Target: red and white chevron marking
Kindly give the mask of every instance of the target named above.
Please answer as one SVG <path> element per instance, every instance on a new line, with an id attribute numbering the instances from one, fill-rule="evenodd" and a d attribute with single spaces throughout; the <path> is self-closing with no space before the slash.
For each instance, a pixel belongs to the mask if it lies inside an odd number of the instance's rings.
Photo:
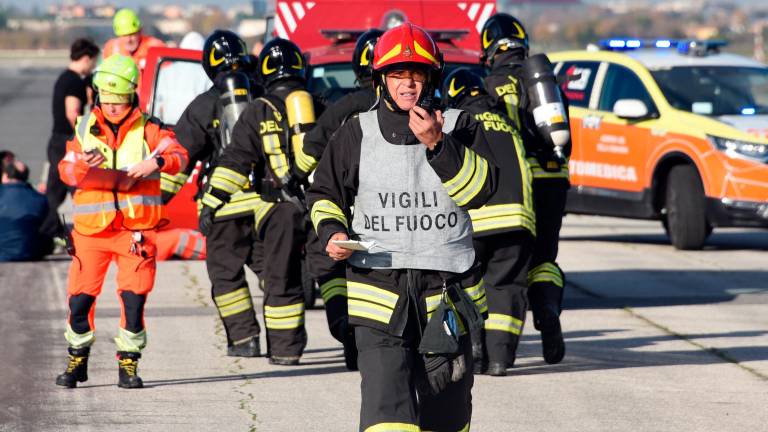
<path id="1" fill-rule="evenodd" d="M 316 2 L 278 1 L 276 5 L 276 10 L 274 26 L 275 31 L 278 37 L 285 39 L 290 39 L 290 35 L 294 33 L 298 24 L 305 16 L 307 12 L 315 6 Z"/>
<path id="2" fill-rule="evenodd" d="M 456 5 L 463 11 L 465 11 L 468 17 L 474 24 L 478 33 L 481 31 L 485 21 L 495 12 L 495 2 L 460 2 Z"/>

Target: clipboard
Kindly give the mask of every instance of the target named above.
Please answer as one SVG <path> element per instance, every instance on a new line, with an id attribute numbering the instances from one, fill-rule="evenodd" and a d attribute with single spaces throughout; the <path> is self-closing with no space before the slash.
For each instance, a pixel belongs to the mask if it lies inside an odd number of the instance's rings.
<path id="1" fill-rule="evenodd" d="M 126 192 L 130 190 L 136 183 L 139 179 L 128 176 L 127 171 L 112 169 L 95 168 L 91 167 L 87 172 L 84 178 L 76 187 L 83 189 L 93 189 Z"/>

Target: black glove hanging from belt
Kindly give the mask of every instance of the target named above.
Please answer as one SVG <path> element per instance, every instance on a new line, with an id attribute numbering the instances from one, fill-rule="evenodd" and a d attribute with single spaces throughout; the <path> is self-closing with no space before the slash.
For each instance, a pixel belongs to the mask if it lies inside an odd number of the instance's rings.
<path id="1" fill-rule="evenodd" d="M 444 284 L 441 301 L 427 324 L 418 349 L 419 353 L 423 354 L 426 374 L 432 393 L 437 394 L 445 390 L 449 383 L 460 381 L 466 372 L 466 363 L 459 342 L 463 325 L 460 317 L 448 296 L 448 290 Z"/>

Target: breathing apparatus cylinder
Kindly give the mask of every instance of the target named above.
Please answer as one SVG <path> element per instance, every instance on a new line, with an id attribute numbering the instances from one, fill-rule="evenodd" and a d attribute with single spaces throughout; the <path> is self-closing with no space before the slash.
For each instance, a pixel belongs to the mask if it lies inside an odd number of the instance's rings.
<path id="1" fill-rule="evenodd" d="M 220 147 L 217 154 L 221 155 L 226 147 L 231 143 L 232 131 L 235 124 L 252 99 L 251 96 L 250 81 L 247 75 L 240 71 L 228 71 L 218 76 L 215 81 L 215 84 L 220 93 L 218 104 L 220 127 L 219 125 Z"/>
<path id="2" fill-rule="evenodd" d="M 286 112 L 289 126 L 291 130 L 291 148 L 294 155 L 301 153 L 303 146 L 303 139 L 306 132 L 315 124 L 316 120 L 312 96 L 305 90 L 295 90 L 286 96 L 285 100 Z"/>
<path id="3" fill-rule="evenodd" d="M 529 102 L 529 108 L 532 113 L 538 132 L 548 145 L 552 147 L 556 156 L 565 161 L 564 147 L 570 142 L 570 128 L 567 114 L 553 69 L 552 65 L 545 54 L 537 54 L 526 59 L 522 67 L 521 76 Z"/>

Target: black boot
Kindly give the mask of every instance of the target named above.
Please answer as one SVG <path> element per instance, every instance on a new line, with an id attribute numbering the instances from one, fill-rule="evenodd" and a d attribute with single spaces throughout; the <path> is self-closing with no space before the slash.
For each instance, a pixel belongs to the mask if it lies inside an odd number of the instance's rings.
<path id="1" fill-rule="evenodd" d="M 472 349 L 473 365 L 473 374 L 478 375 L 485 373 L 488 367 L 488 362 L 487 355 L 484 348 L 485 344 L 485 330 L 481 328 L 471 331 L 470 336 Z"/>
<path id="2" fill-rule="evenodd" d="M 487 372 L 488 376 L 507 376 L 507 367 L 505 362 L 489 362 Z"/>
<path id="3" fill-rule="evenodd" d="M 118 386 L 121 388 L 143 388 L 143 380 L 137 375 L 138 361 L 141 357 L 141 354 L 137 352 L 132 352 L 118 351 L 117 356 L 119 367 L 119 379 Z"/>
<path id="4" fill-rule="evenodd" d="M 77 382 L 84 382 L 88 380 L 87 370 L 88 358 L 90 350 L 90 347 L 79 348 L 79 349 L 68 347 L 69 357 L 69 361 L 65 372 L 57 376 L 56 383 L 57 385 L 69 388 L 73 388 L 77 387 Z"/>
<path id="5" fill-rule="evenodd" d="M 255 336 L 250 338 L 244 342 L 228 346 L 227 351 L 227 356 L 238 357 L 261 357 L 260 347 L 259 336 Z"/>
<path id="6" fill-rule="evenodd" d="M 549 364 L 557 364 L 563 360 L 565 353 L 565 346 L 559 316 L 555 311 L 553 307 L 549 306 L 542 309 L 538 314 L 534 314 L 534 323 L 536 328 L 541 332 L 542 348 L 543 359 Z"/>
<path id="7" fill-rule="evenodd" d="M 541 332 L 542 347 L 542 351 L 544 359 L 548 364 L 556 364 L 562 361 L 565 355 L 565 347 L 564 340 L 559 320 L 556 318 L 555 325 Z"/>

